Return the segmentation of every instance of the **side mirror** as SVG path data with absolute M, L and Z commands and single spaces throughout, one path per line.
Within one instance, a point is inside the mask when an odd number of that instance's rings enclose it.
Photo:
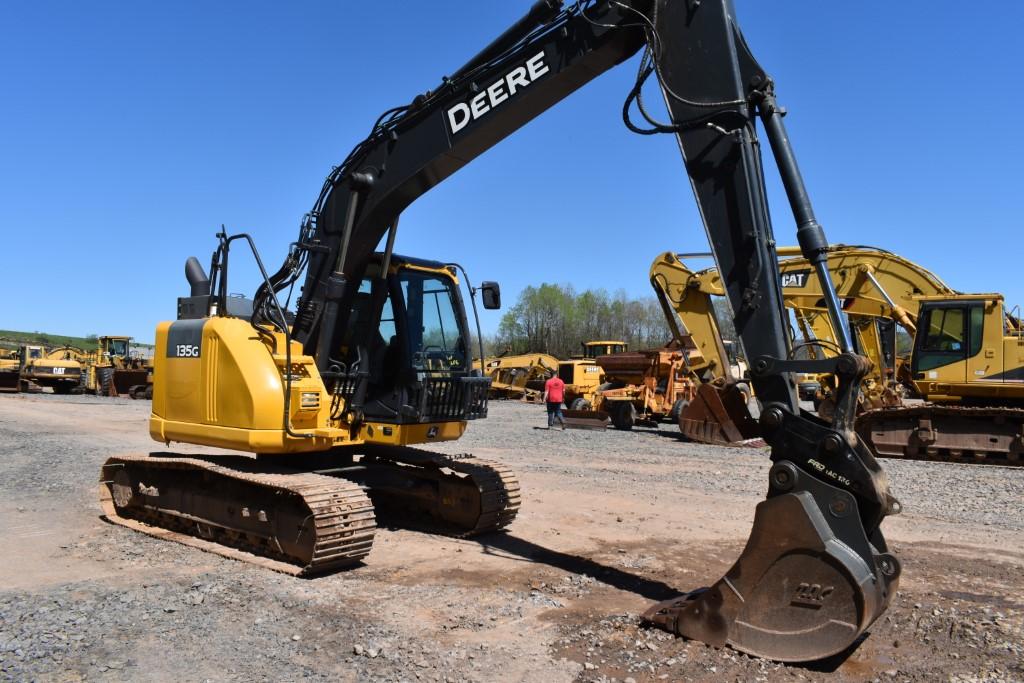
M 486 281 L 481 283 L 480 289 L 482 296 L 483 307 L 488 310 L 493 310 L 500 309 L 501 305 L 500 286 L 497 282 L 490 281 Z

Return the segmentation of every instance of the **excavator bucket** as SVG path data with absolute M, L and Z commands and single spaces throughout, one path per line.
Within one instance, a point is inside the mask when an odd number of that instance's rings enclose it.
M 642 617 L 649 624 L 716 647 L 728 646 L 754 656 L 788 662 L 817 661 L 849 650 L 885 610 L 898 585 L 900 567 L 897 559 L 888 552 L 879 530 L 868 540 L 853 495 L 805 475 L 790 462 L 780 462 L 771 469 L 769 498 L 758 505 L 750 538 L 735 565 L 715 585 L 651 607 Z
M 700 385 L 693 400 L 679 413 L 679 427 L 684 436 L 697 442 L 721 445 L 743 443 L 759 437 L 760 431 L 757 422 L 751 413 L 750 404 L 750 391 L 743 383 L 733 383 L 720 388 L 710 383 Z
M 606 429 L 610 421 L 610 417 L 608 413 L 603 411 L 583 410 L 564 410 L 563 415 L 566 427 L 572 429 L 597 430 L 602 430 Z

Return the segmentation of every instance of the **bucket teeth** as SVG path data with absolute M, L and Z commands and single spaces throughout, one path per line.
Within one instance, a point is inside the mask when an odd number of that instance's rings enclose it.
M 884 548 L 884 540 L 877 530 L 872 536 L 878 547 L 869 543 L 856 509 L 856 502 L 849 496 L 841 516 L 827 512 L 844 492 L 805 476 L 787 493 L 772 496 L 758 505 L 749 540 L 735 565 L 712 586 L 654 606 L 643 615 L 648 624 L 718 647 L 728 646 L 751 655 L 786 662 L 816 661 L 846 651 L 885 610 L 898 584 L 899 564 Z

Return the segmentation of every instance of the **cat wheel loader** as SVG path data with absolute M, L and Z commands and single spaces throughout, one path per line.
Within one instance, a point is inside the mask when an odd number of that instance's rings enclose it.
M 749 540 L 733 567 L 713 585 L 650 608 L 646 620 L 681 636 L 779 661 L 810 661 L 846 652 L 886 609 L 899 583 L 900 563 L 887 548 L 880 523 L 899 509 L 884 472 L 852 428 L 857 395 L 869 362 L 854 352 L 826 266 L 827 239 L 815 216 L 782 120 L 772 82 L 743 41 L 730 0 L 601 0 L 562 6 L 558 0 L 539 0 L 526 15 L 433 88 L 384 113 L 343 162 L 332 171 L 280 269 L 264 276 L 247 312 L 227 295 L 228 252 L 233 244 L 256 251 L 249 236 L 221 234 L 208 281 L 195 260 L 188 262 L 192 293 L 179 302 L 179 319 L 157 326 L 151 435 L 160 442 L 184 442 L 249 451 L 253 457 L 146 455 L 113 457 L 101 469 L 101 497 L 107 515 L 119 523 L 298 572 L 311 573 L 355 564 L 369 553 L 377 513 L 396 506 L 415 520 L 438 516 L 460 534 L 505 527 L 515 514 L 519 499 L 514 477 L 501 465 L 407 447 L 461 436 L 469 420 L 485 417 L 488 379 L 470 371 L 464 310 L 453 269 L 443 264 L 393 254 L 399 215 L 411 202 L 584 84 L 639 52 L 638 76 L 626 96 L 623 120 L 636 133 L 666 136 L 678 144 L 750 363 L 751 382 L 763 406 L 759 424 L 772 452 L 766 499 L 758 505 Z M 840 340 L 840 356 L 816 360 L 792 360 L 760 155 L 771 149 L 790 203 L 802 252 L 812 263 Z M 798 409 L 795 372 L 832 372 L 840 378 L 835 416 L 828 422 Z M 656 121 L 644 104 L 644 84 L 653 77 L 666 103 L 667 121 Z M 294 312 L 285 310 L 279 296 L 305 277 Z M 482 285 L 484 304 L 498 292 Z M 759 124 L 769 144 L 758 143 Z
M 123 396 L 134 398 L 152 398 L 152 366 L 132 351 L 131 344 L 132 338 L 125 336 L 104 335 L 97 338 L 97 349 L 88 356 L 82 390 L 100 396 L 116 397 Z

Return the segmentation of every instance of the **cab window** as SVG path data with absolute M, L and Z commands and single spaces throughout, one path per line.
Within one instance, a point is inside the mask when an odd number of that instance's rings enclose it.
M 964 350 L 964 308 L 940 308 L 930 310 L 927 330 L 922 350 L 926 352 L 959 352 Z
M 409 329 L 409 348 L 413 366 L 423 370 L 459 369 L 466 367 L 466 346 L 457 311 L 457 300 L 453 281 L 442 276 L 420 271 L 408 270 L 401 273 L 401 289 L 407 314 Z

